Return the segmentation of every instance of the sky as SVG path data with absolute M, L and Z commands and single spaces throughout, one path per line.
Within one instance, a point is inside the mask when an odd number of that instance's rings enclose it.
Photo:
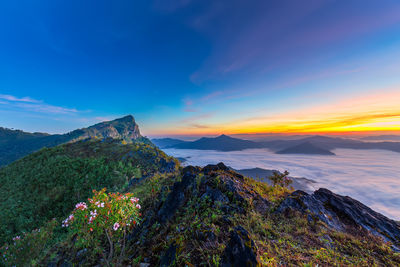
M 284 0 L 276 1 L 254 0 L 141 0 L 29 1 L 0 1 L 0 126 L 31 131 L 62 133 L 129 114 L 135 117 L 144 135 L 153 136 L 201 135 L 259 133 L 328 133 L 345 134 L 357 132 L 370 133 L 400 133 L 400 0 L 337 0 Z

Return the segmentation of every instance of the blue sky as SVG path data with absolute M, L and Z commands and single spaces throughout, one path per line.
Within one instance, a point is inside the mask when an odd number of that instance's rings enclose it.
M 289 132 L 303 125 L 310 127 L 310 121 L 304 122 L 304 117 L 311 117 L 314 122 L 327 120 L 335 122 L 351 119 L 364 127 L 384 123 L 400 127 L 400 110 L 395 107 L 396 100 L 400 100 L 400 2 L 396 0 L 366 1 L 263 1 L 259 0 L 241 1 L 175 0 L 165 1 L 104 1 L 98 0 L 74 1 L 14 1 L 0 2 L 0 126 L 25 130 L 58 133 L 64 132 L 128 114 L 134 115 L 146 135 L 206 134 L 273 131 L 282 127 L 278 122 L 294 125 Z M 374 121 L 360 121 L 356 119 L 374 113 Z M 345 110 L 346 114 L 339 114 L 338 109 Z M 293 114 L 303 114 L 294 120 Z

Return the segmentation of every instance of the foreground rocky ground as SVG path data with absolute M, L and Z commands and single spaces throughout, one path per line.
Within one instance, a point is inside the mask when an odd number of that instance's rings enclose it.
M 309 266 L 321 265 L 358 266 L 400 266 L 400 225 L 351 198 L 337 195 L 326 189 L 320 189 L 311 194 L 300 191 L 293 191 L 285 187 L 268 185 L 243 176 L 227 168 L 223 163 L 202 168 L 189 166 L 174 174 L 156 175 L 131 186 L 130 190 L 141 198 L 143 206 L 143 221 L 129 236 L 128 251 L 125 265 L 137 266 L 274 266 L 278 265 Z M 93 265 L 102 264 L 99 257 L 87 250 L 75 250 L 72 239 L 59 244 L 42 262 L 48 266 Z

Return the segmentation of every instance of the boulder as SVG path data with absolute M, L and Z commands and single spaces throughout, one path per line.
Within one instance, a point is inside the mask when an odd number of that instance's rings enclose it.
M 175 182 L 170 193 L 168 194 L 167 198 L 163 204 L 158 212 L 158 216 L 160 223 L 164 223 L 172 218 L 175 214 L 178 209 L 184 205 L 185 201 L 185 193 L 189 187 L 195 180 L 196 176 L 194 172 L 186 171 L 183 175 L 181 182 Z M 185 171 L 186 167 L 184 170 Z
M 227 267 L 242 266 L 246 266 L 250 267 L 259 265 L 257 261 L 256 252 L 256 247 L 254 241 L 250 237 L 248 232 L 241 226 L 237 226 L 235 229 L 230 232 L 230 239 L 221 259 L 220 266 Z
M 162 256 L 160 260 L 160 267 L 166 267 L 171 266 L 174 264 L 176 256 L 176 248 L 175 244 L 172 244 L 165 252 Z
M 216 165 L 215 165 L 210 164 L 206 166 L 201 170 L 207 175 L 211 173 L 211 172 L 222 171 L 229 171 L 229 169 L 228 167 L 224 165 L 225 164 L 221 162 Z
M 206 192 L 200 197 L 203 199 L 208 198 L 213 201 L 215 202 L 219 202 L 224 203 L 228 202 L 228 199 L 220 190 L 211 188 L 207 186 L 206 188 Z

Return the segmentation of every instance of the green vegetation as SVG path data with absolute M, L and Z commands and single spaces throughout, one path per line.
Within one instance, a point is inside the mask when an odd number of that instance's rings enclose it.
M 119 267 L 125 256 L 126 240 L 127 234 L 135 228 L 140 222 L 140 211 L 141 207 L 138 198 L 134 197 L 132 193 L 127 193 L 123 194 L 117 193 L 107 193 L 105 188 L 98 192 L 94 190 L 94 194 L 92 198 L 88 199 L 88 202 L 81 202 L 77 204 L 72 212 L 63 222 L 63 227 L 65 227 L 70 231 L 72 235 L 76 235 L 77 239 L 75 245 L 79 248 L 89 248 L 94 254 L 97 253 L 101 255 L 105 263 L 109 266 L 113 264 Z
M 24 231 L 28 232 L 53 218 L 62 218 L 73 209 L 75 202 L 87 200 L 93 188 L 98 190 L 105 187 L 112 191 L 124 191 L 136 179 L 159 172 L 170 172 L 175 170 L 177 162 L 149 144 L 137 143 L 123 145 L 117 139 L 107 141 L 82 141 L 51 148 L 45 148 L 20 160 L 0 169 L 0 221 L 5 223 L 0 224 L 0 239 L 1 243 Z
M 333 230 L 314 217 L 295 211 L 279 212 L 278 207 L 292 192 L 287 172 L 271 176 L 272 185 L 244 177 L 220 164 L 203 168 L 195 167 L 180 168 L 178 162 L 151 145 L 143 143 L 125 144 L 124 140 L 87 140 L 44 149 L 0 169 L 0 222 L 8 222 L 0 225 L 1 240 L 8 242 L 0 248 L 3 258 L 0 263 L 9 266 L 61 265 L 90 266 L 101 264 L 137 266 L 144 261 L 154 266 L 162 264 L 173 266 L 220 266 L 225 260 L 232 260 L 228 254 L 238 250 L 234 243 L 240 240 L 239 257 L 248 257 L 251 266 L 399 266 L 400 254 L 394 252 L 390 244 L 378 237 L 361 230 L 356 226 L 343 232 Z M 98 190 L 106 186 L 110 194 L 94 191 L 93 199 L 88 199 L 94 189 Z
M 46 147 L 52 147 L 69 142 L 89 139 L 102 140 L 109 138 L 122 140 L 125 144 L 138 142 L 152 145 L 149 139 L 140 135 L 139 128 L 131 114 L 127 116 L 111 121 L 104 122 L 85 128 L 75 130 L 65 134 L 56 134 L 52 135 L 44 133 L 29 133 L 18 130 L 12 130 L 0 127 L 0 166 L 8 164 L 22 157 Z

